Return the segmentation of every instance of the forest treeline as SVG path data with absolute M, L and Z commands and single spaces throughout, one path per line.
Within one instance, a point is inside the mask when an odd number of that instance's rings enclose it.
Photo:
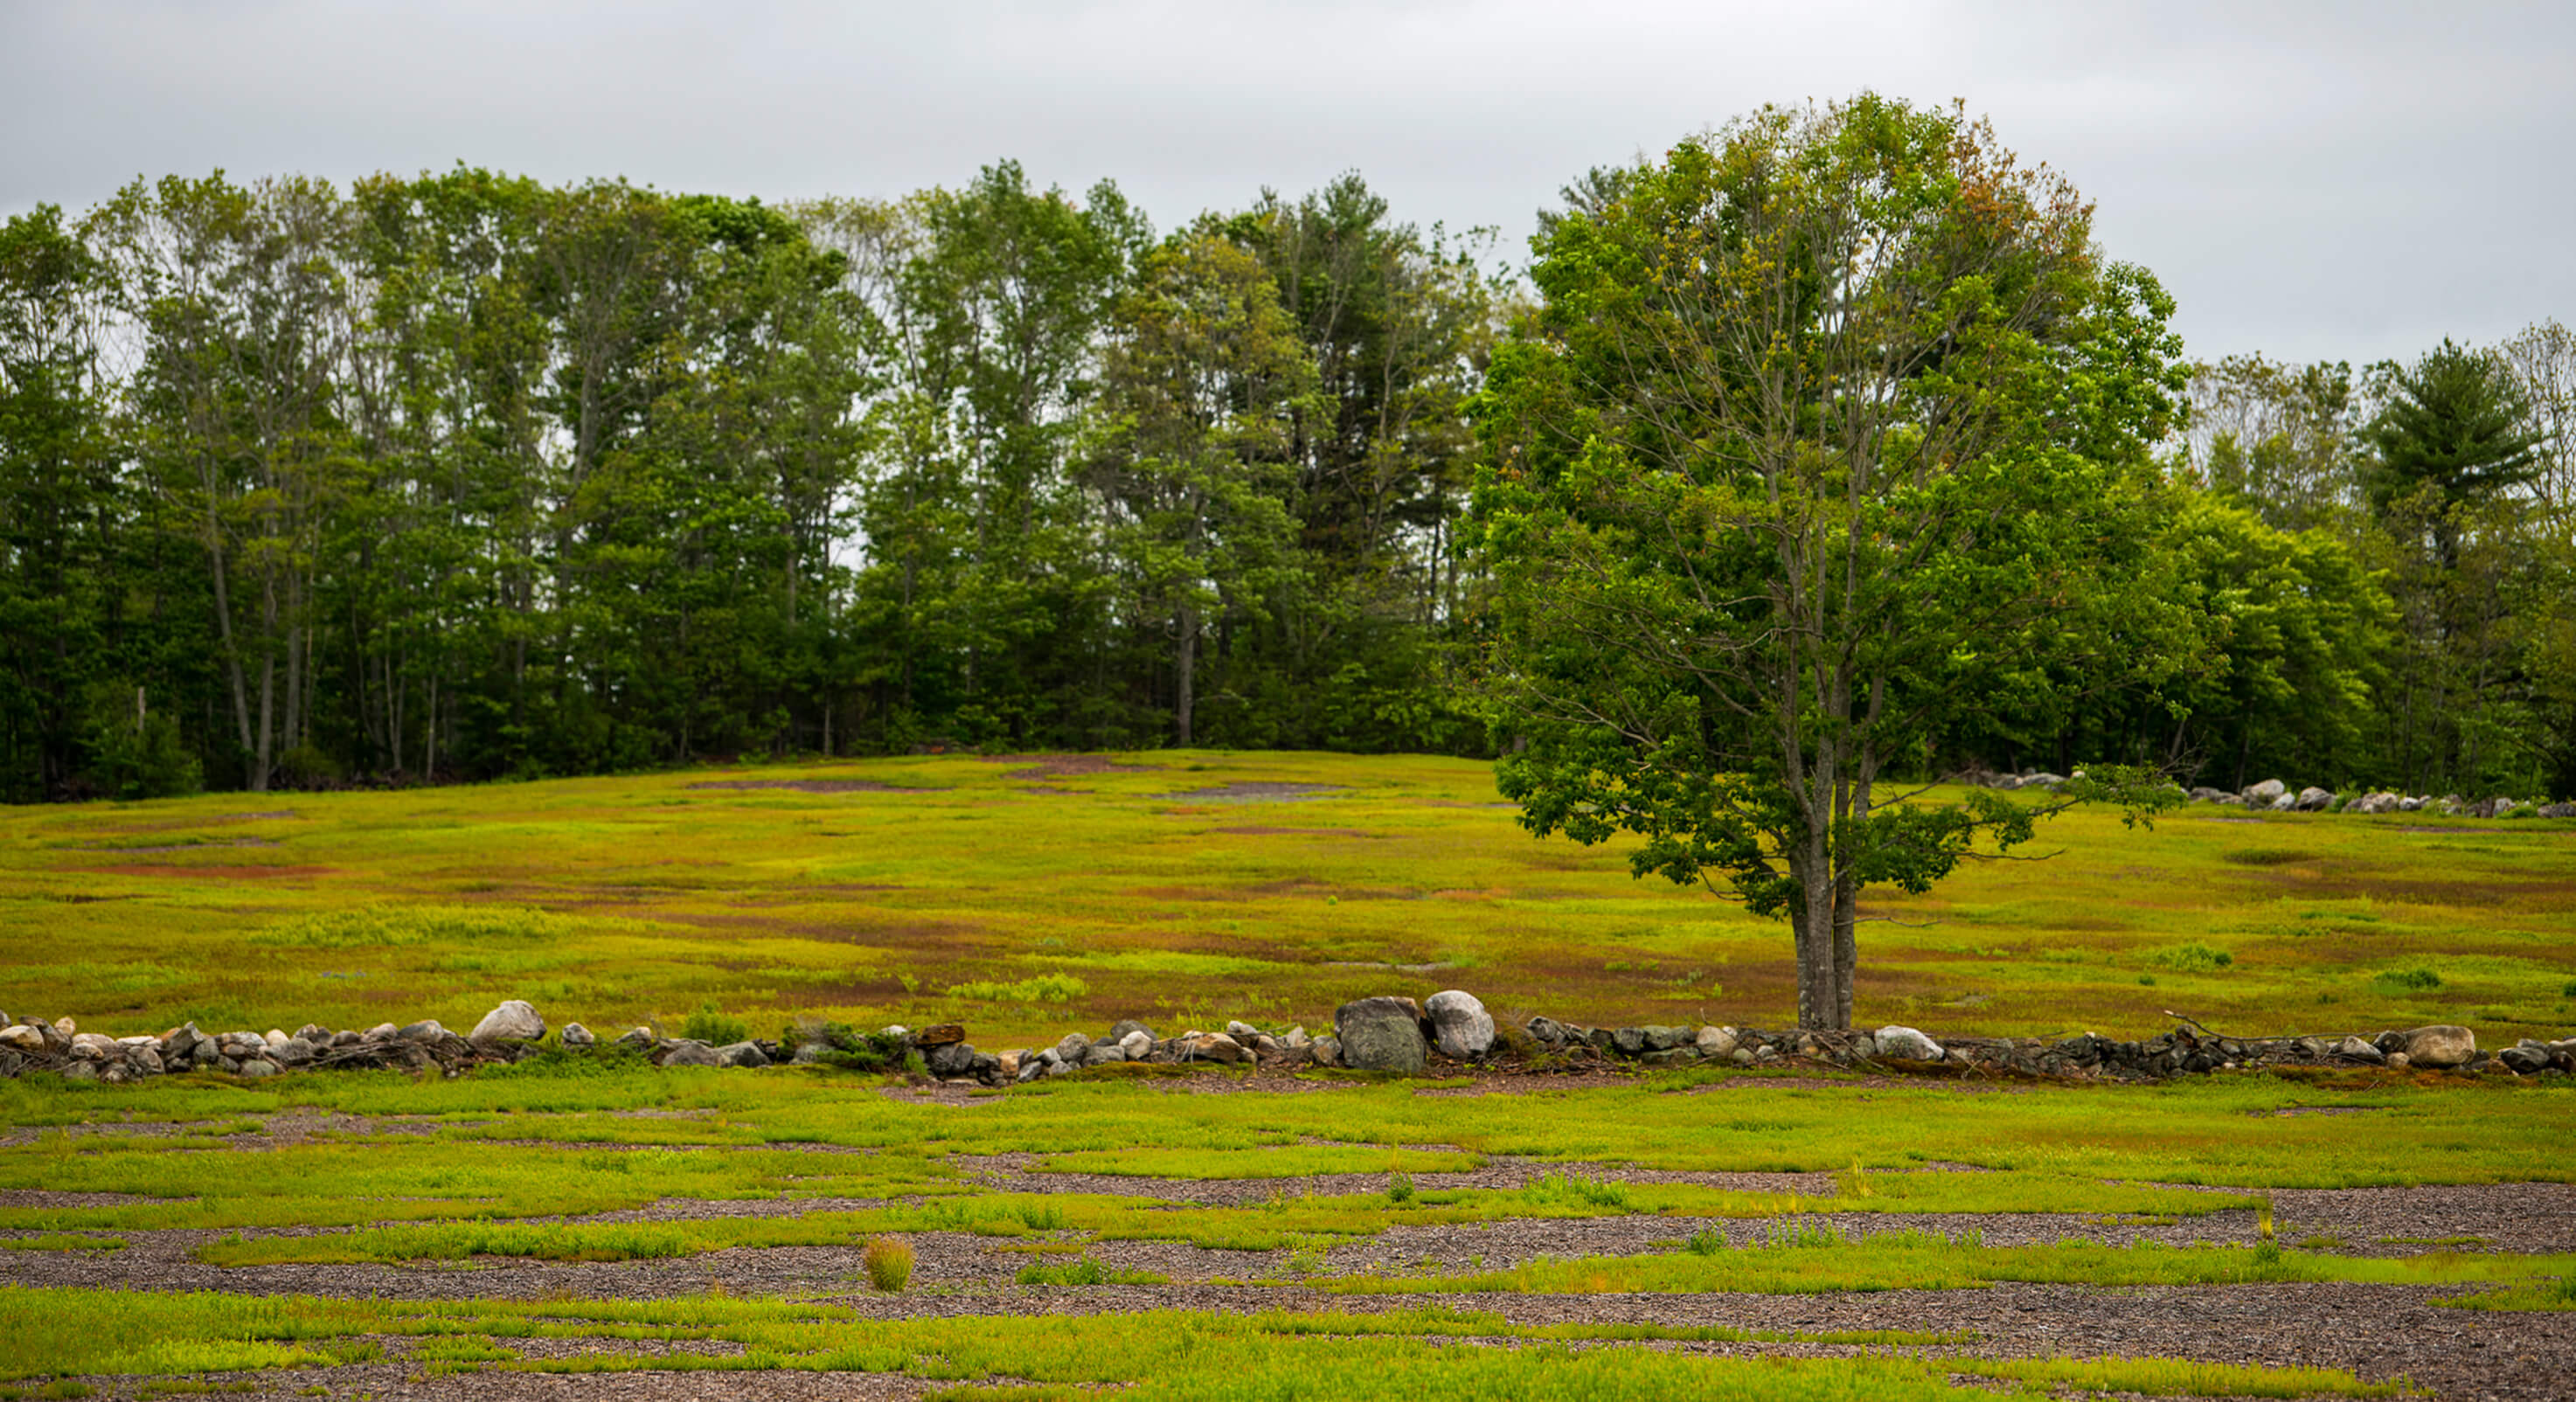
M 1192 745 L 1486 753 L 1507 738 L 1472 688 L 1484 570 L 1458 543 L 1481 453 L 1473 421 L 1488 359 L 1529 307 L 1517 283 L 1480 262 L 1481 242 L 1398 221 L 1357 176 L 1159 232 L 1108 183 L 1074 196 L 1000 164 L 953 191 L 776 205 L 597 181 L 563 187 L 471 168 L 337 187 L 305 178 L 141 181 L 85 215 L 42 206 L 0 229 L 0 796 L 10 800 L 596 772 L 723 755 Z M 2189 427 L 2168 442 L 2160 579 L 2201 629 L 2190 665 L 2041 714 L 1964 713 L 1919 768 L 2137 760 L 2225 786 L 2280 773 L 2306 782 L 2531 794 L 2576 792 L 2576 588 L 2570 588 L 2576 340 L 2550 322 L 2497 347 L 2436 347 L 2414 364 L 2285 366 L 2254 359 L 2191 367 Z M 1567 191 L 1571 210 L 1617 195 L 1615 172 Z

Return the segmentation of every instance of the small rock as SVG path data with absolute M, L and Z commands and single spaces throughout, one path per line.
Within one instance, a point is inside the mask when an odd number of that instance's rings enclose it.
M 51 1025 L 56 1033 L 63 1039 L 67 1041 L 77 1033 L 78 1029 L 76 1024 L 72 1018 L 65 1016 L 54 1021 Z
M 1576 1029 L 1545 1016 L 1533 1016 L 1525 1025 L 1525 1029 L 1533 1039 L 1549 1047 L 1559 1046 L 1567 1042 L 1581 1040 L 1580 1034 Z
M 1944 1058 L 1944 1049 L 1933 1039 L 1915 1028 L 1892 1025 L 1878 1030 L 1873 1040 L 1878 1056 L 1925 1062 L 1938 1061 Z
M 2298 811 L 2323 811 L 2328 808 L 2335 797 L 2334 792 L 2318 787 L 2311 786 L 2300 789 L 2291 806 Z
M 258 1056 L 242 1060 L 236 1074 L 253 1079 L 269 1077 L 277 1074 L 280 1068 L 270 1060 Z
M 2411 1064 L 2433 1068 L 2451 1068 L 2467 1064 L 2477 1052 L 2474 1036 L 2468 1028 L 2454 1025 L 2432 1025 L 2413 1029 L 2401 1034 L 2405 1040 L 2404 1052 Z
M 704 1042 L 688 1039 L 681 1039 L 670 1043 L 659 1064 L 666 1066 L 720 1066 L 724 1064 L 718 1051 Z
M 1644 1030 L 1640 1028 L 1624 1027 L 1609 1030 L 1609 1049 L 1622 1056 L 1631 1058 L 1642 1056 L 1649 1048 Z
M 399 1037 L 399 1029 L 388 1021 L 377 1025 L 362 1034 L 362 1040 L 369 1042 L 383 1042 L 395 1040 Z
M 968 1078 L 979 1079 L 998 1073 L 999 1060 L 961 1041 L 938 1043 L 924 1052 L 925 1067 L 932 1076 L 942 1079 Z
M 1261 1035 L 1258 1029 L 1247 1023 L 1237 1020 L 1231 1020 L 1226 1024 L 1225 1033 L 1242 1046 L 1249 1046 Z
M 1335 1010 L 1335 1028 L 1341 1063 L 1355 1069 L 1419 1074 L 1424 1067 L 1427 1047 L 1420 1029 L 1421 1009 L 1411 997 L 1376 996 L 1347 1002 Z
M 1480 1000 L 1471 993 L 1455 989 L 1434 993 L 1422 1006 L 1432 1026 L 1436 1043 L 1443 1054 L 1458 1061 L 1482 1057 L 1492 1049 L 1495 1031 L 1494 1021 Z
M 2386 1054 L 2386 1064 L 2392 1067 L 2403 1068 L 2411 1065 L 2411 1058 L 2409 1054 L 2403 1051 Z
M 402 1027 L 393 1034 L 394 1038 L 404 1042 L 422 1044 L 435 1042 L 447 1035 L 447 1030 L 436 1019 L 426 1019 Z
M 566 1047 L 590 1047 L 596 1043 L 596 1036 L 582 1024 L 575 1021 L 567 1024 L 561 1029 L 560 1038 L 561 1044 Z
M 1213 1061 L 1223 1064 L 1239 1064 L 1245 1060 L 1245 1052 L 1235 1038 L 1225 1034 L 1203 1034 L 1189 1041 L 1188 1059 Z
M 754 1041 L 744 1041 L 716 1048 L 714 1053 L 723 1066 L 738 1068 L 757 1068 L 771 1065 L 770 1059 Z
M 1309 1045 L 1313 1040 L 1301 1024 L 1291 1027 L 1280 1039 L 1282 1045 L 1292 1049 Z
M 65 1080 L 78 1080 L 83 1081 L 100 1079 L 100 1069 L 95 1063 L 75 1060 L 61 1067 L 60 1074 Z
M 1311 1046 L 1311 1053 L 1316 1064 L 1324 1066 L 1338 1066 L 1340 1062 L 1340 1043 L 1338 1037 L 1329 1035 L 1315 1039 Z
M 1139 1026 L 1125 1033 L 1116 1043 L 1129 1061 L 1142 1061 L 1152 1051 L 1155 1041 L 1149 1030 Z
M 1060 1060 L 1079 1064 L 1082 1055 L 1092 1044 L 1091 1039 L 1083 1033 L 1073 1032 L 1065 1035 L 1054 1048 Z
M 2515 1046 L 2506 1048 L 2497 1053 L 2496 1059 L 2508 1068 L 2520 1074 L 2532 1074 L 2550 1067 L 2552 1063 L 2551 1053 L 2544 1047 Z
M 1696 1041 L 1693 1029 L 1663 1025 L 1649 1025 L 1639 1029 L 1644 1047 L 1648 1052 L 1673 1050 Z
M 2268 779 L 2246 788 L 2243 792 L 2243 798 L 2247 807 L 2270 807 L 2278 799 L 2287 795 L 2287 786 L 2282 780 Z
M 945 1023 L 926 1028 L 912 1037 L 916 1047 L 927 1048 L 940 1045 L 963 1042 L 967 1032 L 961 1023 Z
M 96 1033 L 78 1033 L 71 1038 L 70 1051 L 73 1056 L 88 1060 L 105 1060 L 117 1050 L 118 1045 L 115 1039 Z
M 647 1050 L 655 1045 L 655 1037 L 649 1029 L 636 1026 L 617 1038 L 614 1045 L 629 1050 Z
M 1739 1036 L 1737 1029 L 1731 1026 L 1702 1026 L 1693 1039 L 1702 1056 L 1711 1059 L 1730 1058 L 1738 1046 Z
M 12 1025 L 0 1030 L 0 1045 L 27 1052 L 40 1051 L 47 1045 L 44 1034 L 31 1025 Z
M 1141 1022 L 1130 1019 L 1119 1021 L 1110 1028 L 1107 1040 L 1123 1043 L 1131 1033 L 1141 1032 L 1145 1034 L 1149 1042 L 1156 1039 L 1151 1028 Z
M 468 1036 L 468 1040 L 479 1046 L 512 1041 L 537 1041 L 545 1036 L 548 1026 L 529 1002 L 512 998 L 500 1004 L 482 1018 Z

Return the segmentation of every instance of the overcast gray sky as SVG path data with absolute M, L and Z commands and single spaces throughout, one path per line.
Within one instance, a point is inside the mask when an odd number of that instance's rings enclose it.
M 1266 184 L 1294 194 L 1357 168 L 1411 221 L 1499 225 L 1517 263 L 1536 208 L 1580 170 L 1652 150 L 1763 102 L 1838 97 L 1866 88 L 1928 102 L 1961 97 L 2025 157 L 2061 168 L 2099 205 L 2098 235 L 2113 254 L 2151 266 L 2180 300 L 2179 324 L 2196 356 L 2255 350 L 2297 359 L 2407 357 L 2445 335 L 2489 342 L 2541 318 L 2576 316 L 2576 4 L 2043 4 L 1838 0 L 1757 4 L 1628 0 L 1357 0 L 845 3 L 225 0 L 203 4 L 0 1 L 0 213 L 50 202 L 83 209 L 136 175 L 410 172 L 463 160 L 559 180 L 618 174 L 665 188 L 764 196 L 895 195 L 1014 156 L 1040 181 L 1078 189 L 1109 176 L 1166 226 L 1208 206 L 1240 206 Z

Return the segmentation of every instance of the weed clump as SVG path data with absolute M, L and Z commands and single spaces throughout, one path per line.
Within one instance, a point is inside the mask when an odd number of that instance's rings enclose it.
M 2428 968 L 2418 967 L 2404 970 L 2385 970 L 2374 976 L 2373 983 L 2383 989 L 2394 992 L 2429 991 L 2442 988 L 2443 980 L 2437 972 Z
M 1149 1285 L 1166 1283 L 1167 1277 L 1156 1272 L 1111 1268 L 1085 1254 L 1073 1262 L 1061 1266 L 1031 1265 L 1022 1268 L 1016 1275 L 1016 1282 L 1023 1285 L 1083 1286 L 1104 1284 L 1121 1285 Z
M 1411 1201 L 1416 1193 L 1416 1186 L 1410 1174 L 1401 1172 L 1389 1174 L 1386 1190 L 1386 1194 L 1390 1202 L 1402 1204 Z
M 881 1237 L 871 1240 L 863 1252 L 863 1264 L 873 1289 L 881 1293 L 898 1293 L 906 1287 L 914 1265 L 915 1253 L 910 1243 L 894 1238 Z

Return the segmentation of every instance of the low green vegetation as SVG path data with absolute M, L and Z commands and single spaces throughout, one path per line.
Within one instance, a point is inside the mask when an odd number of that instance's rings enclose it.
M 1128 757 L 1072 781 L 963 755 L 777 767 L 761 775 L 884 787 L 709 789 L 707 772 L 382 793 L 0 809 L 0 1006 L 106 1029 L 358 1027 L 430 1017 L 464 1028 L 509 996 L 610 1034 L 645 1021 L 710 1040 L 832 1022 L 854 1030 L 962 1019 L 979 1046 L 1036 1045 L 1135 1016 L 1168 1033 L 1236 1018 L 1319 1030 L 1341 1000 L 1467 986 L 1508 1022 L 1536 1013 L 1597 1023 L 1700 1021 L 1779 1027 L 1795 1020 L 1787 930 L 1698 891 L 1629 877 L 1625 851 L 1534 842 L 1495 801 L 1490 767 L 1463 759 L 1173 752 Z M 1853 1016 L 1949 1033 L 2149 1035 L 2176 1009 L 2226 1031 L 2352 1030 L 2461 1020 L 2491 1043 L 2575 1023 L 2576 917 L 2553 872 L 2569 823 L 2182 810 L 2143 834 L 2087 808 L 2049 825 L 2043 861 L 1976 864 L 1923 895 L 1874 894 Z M 1234 785 L 1295 785 L 1293 802 L 1243 803 Z
M 968 1386 L 950 1397 L 1074 1399 L 1107 1385 L 1132 1398 L 1315 1395 L 1368 1399 L 1445 1395 L 1481 1399 L 1576 1395 L 1614 1399 L 1717 1395 L 1795 1402 L 1850 1398 L 1968 1400 L 2016 1395 L 2022 1382 L 2156 1396 L 2390 1397 L 2402 1389 L 2332 1370 L 2230 1367 L 2161 1359 L 1988 1359 L 1965 1355 L 1731 1359 L 1592 1345 L 1602 1342 L 1771 1340 L 1898 1347 L 1948 1343 L 1935 1335 L 1803 1335 L 1691 1328 L 1514 1325 L 1495 1315 L 1424 1309 L 1380 1314 L 1144 1312 L 1138 1313 L 875 1320 L 823 1303 L 713 1299 L 416 1302 L 272 1297 L 252 1303 L 217 1295 L 136 1295 L 0 1287 L 0 1336 L 14 1340 L 8 1371 L 21 1378 L 87 1374 L 173 1374 L 309 1366 L 376 1356 L 386 1338 L 435 1344 L 423 1357 L 457 1371 L 614 1372 L 630 1369 L 870 1371 L 963 1384 L 1009 1378 L 1009 1391 Z M 619 1351 L 615 1343 L 696 1339 L 740 1345 L 739 1353 Z M 602 1350 L 562 1356 L 522 1356 L 514 1339 L 595 1340 Z M 1953 1383 L 1953 1374 L 1992 1379 L 1998 1388 Z M 1465 1342 L 1518 1344 L 1508 1348 L 1456 1347 Z

